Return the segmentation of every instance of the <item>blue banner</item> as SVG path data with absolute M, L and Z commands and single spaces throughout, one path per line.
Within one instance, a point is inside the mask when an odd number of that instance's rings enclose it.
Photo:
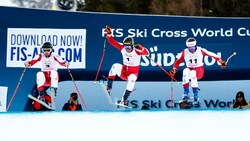
M 55 47 L 53 51 L 62 55 L 72 66 L 71 70 L 76 80 L 90 81 L 94 80 L 99 66 L 104 46 L 106 46 L 104 60 L 103 60 L 98 79 L 103 75 L 107 75 L 109 70 L 113 63 L 122 62 L 122 57 L 120 51 L 113 47 L 107 42 L 104 45 L 105 35 L 105 30 L 106 24 L 112 28 L 112 34 L 118 42 L 122 42 L 125 37 L 129 36 L 134 38 L 135 44 L 140 43 L 150 51 L 150 57 L 167 71 L 171 70 L 181 51 L 186 48 L 185 43 L 186 39 L 190 37 L 195 37 L 198 45 L 210 51 L 215 53 L 225 60 L 234 52 L 238 53 L 228 63 L 227 69 L 222 69 L 215 60 L 208 57 L 204 57 L 205 74 L 202 81 L 235 80 L 245 80 L 250 78 L 250 66 L 247 62 L 250 43 L 249 41 L 250 33 L 250 18 L 219 18 L 172 16 L 115 14 L 103 13 L 79 12 L 52 11 L 5 7 L 0 7 L 0 12 L 4 14 L 0 18 L 1 22 L 0 27 L 2 33 L 0 42 L 2 55 L 0 56 L 1 76 L 0 86 L 8 86 L 8 103 L 13 95 L 24 67 L 23 63 L 32 58 L 35 54 L 39 53 L 42 42 L 47 41 L 51 41 Z M 19 106 L 25 104 L 27 93 L 30 93 L 36 82 L 35 77 L 39 67 L 36 67 L 27 69 L 10 108 L 10 110 L 23 110 L 25 106 Z M 138 81 L 170 81 L 170 78 L 153 62 L 148 58 L 144 56 L 141 63 L 140 73 Z M 60 81 L 71 80 L 70 76 L 66 70 L 60 68 Z M 185 63 L 181 63 L 175 78 L 181 81 L 182 75 L 182 71 L 185 67 Z

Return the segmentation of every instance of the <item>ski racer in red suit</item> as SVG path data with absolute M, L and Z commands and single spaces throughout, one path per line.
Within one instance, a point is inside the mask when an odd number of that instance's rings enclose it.
M 123 41 L 122 43 L 116 41 L 111 34 L 112 32 L 111 28 L 107 26 L 105 30 L 107 35 L 108 42 L 114 47 L 118 49 L 121 53 L 123 58 L 123 64 L 115 63 L 112 66 L 109 72 L 107 86 L 107 90 L 110 94 L 110 92 L 112 88 L 113 79 L 114 80 L 116 75 L 120 77 L 122 80 L 126 80 L 127 84 L 126 89 L 123 95 L 121 100 L 121 104 L 127 105 L 128 103 L 128 98 L 130 95 L 135 85 L 135 81 L 136 81 L 138 77 L 141 59 L 142 54 L 143 55 L 149 55 L 149 51 L 144 47 L 142 45 L 138 44 L 134 46 L 134 41 L 132 37 L 126 37 Z
M 40 62 L 41 66 L 41 71 L 39 71 L 36 75 L 36 79 L 38 95 L 38 99 L 41 100 L 45 102 L 47 102 L 51 100 L 49 98 L 45 96 L 44 89 L 44 87 L 48 87 L 55 92 L 58 87 L 58 79 L 57 64 L 59 64 L 62 66 L 68 67 L 69 63 L 67 61 L 63 61 L 60 56 L 59 56 L 52 52 L 52 48 L 53 48 L 52 44 L 49 42 L 45 42 L 42 46 L 42 53 L 39 54 L 34 57 L 31 61 L 27 61 L 25 62 L 25 66 L 28 67 L 32 66 L 37 63 Z M 40 108 L 40 104 L 36 103 L 34 105 L 35 108 Z M 46 97 L 46 101 L 45 100 Z
M 182 99 L 184 100 L 188 100 L 189 98 L 189 81 L 190 83 L 193 91 L 194 97 L 194 104 L 198 104 L 198 97 L 199 99 L 198 90 L 198 81 L 196 80 L 202 79 L 202 78 L 204 74 L 204 69 L 203 64 L 204 66 L 203 60 L 203 56 L 208 56 L 213 58 L 219 62 L 222 68 L 226 68 L 226 64 L 219 56 L 214 53 L 207 50 L 196 45 L 196 39 L 194 38 L 188 38 L 186 41 L 186 46 L 187 48 L 182 51 L 181 54 L 180 58 L 174 63 L 173 68 L 170 72 L 171 75 L 174 76 L 178 70 L 179 64 L 185 60 L 186 67 L 183 71 L 182 84 L 183 82 L 184 93 Z M 191 79 L 191 83 L 190 81 Z

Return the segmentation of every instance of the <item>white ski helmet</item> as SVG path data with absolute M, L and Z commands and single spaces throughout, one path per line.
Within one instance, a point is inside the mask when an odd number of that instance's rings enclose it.
M 196 39 L 192 37 L 190 39 L 189 37 L 186 41 L 186 46 L 189 47 L 196 47 Z

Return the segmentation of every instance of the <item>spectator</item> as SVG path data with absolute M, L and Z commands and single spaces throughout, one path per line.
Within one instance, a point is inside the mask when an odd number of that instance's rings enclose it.
M 74 92 L 70 94 L 70 98 L 67 103 L 65 103 L 62 109 L 63 110 L 67 111 L 71 111 L 82 110 L 82 106 L 81 105 L 78 101 L 78 94 Z
M 143 105 L 141 108 L 141 110 L 150 110 L 149 105 Z
M 242 91 L 238 91 L 240 92 L 237 92 L 235 99 L 235 101 L 232 107 L 233 108 L 240 108 L 238 109 L 246 108 L 250 108 L 250 106 L 246 101 L 244 94 Z

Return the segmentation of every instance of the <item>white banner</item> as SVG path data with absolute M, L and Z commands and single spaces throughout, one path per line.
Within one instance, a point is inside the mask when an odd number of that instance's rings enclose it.
M 41 47 L 44 42 L 51 42 L 53 46 L 53 52 L 61 56 L 63 60 L 70 62 L 70 68 L 85 68 L 86 61 L 86 53 L 85 55 L 86 49 L 86 29 L 46 29 L 24 28 L 8 28 L 7 49 L 7 61 L 6 67 L 24 67 L 24 62 L 32 59 L 37 54 L 41 53 Z M 39 62 L 32 67 L 36 68 L 40 68 Z M 58 68 L 66 68 L 64 67 L 58 66 Z
M 7 95 L 7 91 L 8 87 L 6 87 L 0 86 L 0 112 L 6 112 L 6 107 Z

